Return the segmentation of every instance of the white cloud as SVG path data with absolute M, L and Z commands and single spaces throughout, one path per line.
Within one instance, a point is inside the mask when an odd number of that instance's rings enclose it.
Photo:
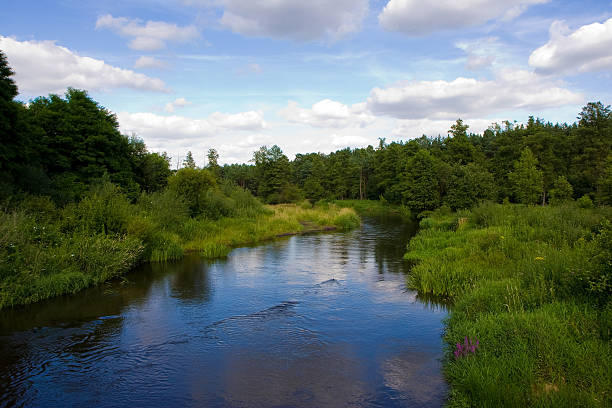
M 199 138 L 209 138 L 226 132 L 239 130 L 248 131 L 259 131 L 267 127 L 261 111 L 249 111 L 235 114 L 220 113 L 216 112 L 206 118 L 196 119 L 176 115 L 164 116 L 145 112 L 137 113 L 119 112 L 118 117 L 121 131 L 128 134 L 135 133 L 147 140 L 165 140 L 171 143 L 173 139 L 183 140 L 184 139 L 191 140 Z
M 417 0 L 390 0 L 378 17 L 380 25 L 387 30 L 398 31 L 411 36 L 419 36 L 442 30 L 457 29 L 481 24 L 494 19 L 510 20 L 515 18 L 531 5 L 545 3 L 550 0 L 443 0 L 424 2 Z
M 612 69 L 612 17 L 603 23 L 596 22 L 579 28 L 573 32 L 561 21 L 554 21 L 550 28 L 550 39 L 546 44 L 534 51 L 529 58 L 529 65 L 535 68 L 537 72 L 548 73 L 568 73 L 585 72 L 608 69 Z
M 133 71 L 120 68 L 107 64 L 102 60 L 81 56 L 65 47 L 59 46 L 52 41 L 18 41 L 14 39 L 0 36 L 0 48 L 5 52 L 11 66 L 16 73 L 15 78 L 21 93 L 36 95 L 62 92 L 68 87 L 82 88 L 90 91 L 124 87 L 140 90 L 167 92 L 167 88 L 163 81 Z
M 272 141 L 269 136 L 259 134 L 268 127 L 261 111 L 249 111 L 233 114 L 221 113 L 217 112 L 207 117 L 195 119 L 176 115 L 166 116 L 145 112 L 136 113 L 122 112 L 117 114 L 121 132 L 127 134 L 134 133 L 143 139 L 150 150 L 159 152 L 166 151 L 173 157 L 173 167 L 178 159 L 180 164 L 187 151 L 192 151 L 196 161 L 200 166 L 205 164 L 204 155 L 209 148 L 215 148 L 220 152 L 220 163 L 229 163 L 246 162 L 251 158 L 252 152 L 264 144 L 268 144 Z
M 328 99 L 324 99 L 314 104 L 311 109 L 300 108 L 297 102 L 290 101 L 287 106 L 278 113 L 290 122 L 309 125 L 314 127 L 329 128 L 364 127 L 373 122 L 375 118 L 366 111 L 365 103 L 361 103 L 350 106 Z
M 301 41 L 326 40 L 334 41 L 360 30 L 362 22 L 368 12 L 368 0 L 362 0 L 252 0 L 248 1 L 238 0 L 222 0 L 224 8 L 220 23 L 224 27 L 234 32 L 248 36 L 268 37 Z
M 141 56 L 136 60 L 134 64 L 134 68 L 138 69 L 147 68 L 160 69 L 164 69 L 168 67 L 168 64 L 160 60 L 153 57 L 145 56 Z
M 350 135 L 340 136 L 333 133 L 331 144 L 335 147 L 339 148 L 360 146 L 364 146 L 368 144 L 368 139 L 362 136 L 358 136 Z
M 182 27 L 172 24 L 160 21 L 148 21 L 145 23 L 138 19 L 130 19 L 123 17 L 117 17 L 107 14 L 98 18 L 96 22 L 96 29 L 107 28 L 120 35 L 131 39 L 128 45 L 131 49 L 149 51 L 158 50 L 166 47 L 166 42 L 186 42 L 200 37 L 200 35 L 196 27 L 192 25 Z
M 423 81 L 401 82 L 384 89 L 374 87 L 367 100 L 367 107 L 373 114 L 389 116 L 402 119 L 455 119 L 459 117 L 482 117 L 498 112 L 520 109 L 540 109 L 562 106 L 583 101 L 582 95 L 561 87 L 556 83 L 524 70 L 503 70 L 498 72 L 494 80 L 482 80 L 460 77 L 452 81 Z
M 174 111 L 178 108 L 182 108 L 187 106 L 191 104 L 192 103 L 188 101 L 184 98 L 179 98 L 174 101 L 166 104 L 164 110 L 169 113 L 174 113 Z

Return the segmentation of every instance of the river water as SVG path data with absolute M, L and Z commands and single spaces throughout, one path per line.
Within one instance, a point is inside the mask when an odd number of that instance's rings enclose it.
M 350 232 L 296 236 L 261 245 L 236 249 L 225 260 L 207 261 L 192 255 L 179 262 L 146 265 L 121 280 L 68 296 L 24 308 L 0 311 L 0 406 L 83 407 L 167 407 L 182 406 L 205 407 L 437 407 L 443 405 L 446 389 L 441 370 L 443 321 L 447 312 L 443 306 L 421 300 L 405 286 L 409 266 L 401 259 L 407 242 L 414 233 L 414 226 L 395 218 L 365 219 L 361 228 Z

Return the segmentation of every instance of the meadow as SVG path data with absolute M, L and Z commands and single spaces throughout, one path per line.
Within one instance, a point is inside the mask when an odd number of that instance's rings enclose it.
M 421 292 L 449 300 L 453 303 L 444 336 L 447 346 L 445 373 L 450 384 L 449 407 L 516 407 L 523 406 L 556 407 L 611 406 L 612 400 L 612 231 L 610 207 L 583 208 L 572 202 L 561 205 L 541 207 L 519 205 L 483 204 L 470 211 L 451 212 L 448 208 L 441 208 L 428 214 L 420 223 L 421 230 L 409 244 L 405 257 L 416 263 L 409 277 L 409 286 Z

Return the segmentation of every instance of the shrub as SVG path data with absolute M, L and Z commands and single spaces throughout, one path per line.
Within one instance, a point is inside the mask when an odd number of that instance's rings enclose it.
M 578 206 L 581 208 L 585 209 L 589 209 L 594 207 L 594 205 L 592 199 L 588 196 L 590 195 L 585 194 L 580 198 L 576 201 Z
M 206 200 L 206 191 L 216 188 L 216 180 L 213 174 L 209 170 L 190 168 L 186 167 L 179 170 L 168 180 L 168 188 L 177 195 L 182 197 L 188 205 L 191 216 L 196 216 L 202 213 L 204 205 L 203 201 Z
M 128 220 L 132 212 L 130 203 L 117 186 L 109 182 L 103 182 L 102 184 L 93 186 L 89 193 L 74 207 L 66 207 L 64 211 L 69 213 L 74 210 L 73 226 L 82 230 L 88 233 L 121 234 L 125 233 Z

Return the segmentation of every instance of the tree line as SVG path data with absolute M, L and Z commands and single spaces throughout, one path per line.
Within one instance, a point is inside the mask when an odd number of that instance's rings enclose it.
M 590 102 L 581 110 L 575 123 L 552 123 L 530 116 L 526 124 L 505 123 L 492 125 L 481 134 L 468 133 L 469 126 L 459 119 L 450 128 L 447 136 L 428 137 L 389 143 L 382 137 L 377 145 L 354 149 L 346 148 L 328 154 L 316 153 L 299 154 L 291 161 L 278 146 L 264 146 L 255 152 L 249 164 L 218 165 L 218 151 L 209 149 L 207 169 L 198 169 L 190 151 L 183 164 L 191 176 L 183 174 L 185 189 L 190 184 L 230 183 L 249 191 L 267 203 L 293 202 L 303 200 L 377 199 L 406 206 L 416 213 L 446 205 L 453 209 L 468 208 L 483 200 L 515 202 L 529 204 L 547 204 L 580 198 L 582 205 L 612 205 L 612 115 L 610 107 L 598 102 Z M 7 59 L 0 51 L 0 199 L 23 193 L 50 196 L 59 205 L 79 200 L 92 182 L 106 178 L 120 187 L 127 196 L 135 200 L 141 192 L 153 192 L 165 189 L 172 174 L 169 155 L 149 152 L 141 139 L 120 134 L 116 116 L 93 100 L 82 90 L 68 89 L 64 97 L 53 95 L 37 98 L 26 104 L 16 101 L 17 91 Z
M 494 124 L 481 134 L 468 133 L 469 126 L 459 119 L 451 127 L 447 137 L 423 137 L 409 141 L 386 143 L 385 139 L 380 139 L 378 146 L 354 149 L 347 148 L 328 154 L 319 153 L 297 154 L 293 161 L 289 161 L 278 146 L 263 147 L 253 155 L 253 164 L 236 164 L 223 166 L 221 173 L 223 177 L 251 191 L 267 202 L 291 201 L 305 197 L 313 200 L 324 199 L 379 199 L 408 206 L 413 211 L 420 212 L 446 205 L 454 209 L 469 208 L 482 200 L 505 201 L 528 204 L 545 204 L 577 199 L 587 206 L 594 202 L 604 205 L 612 205 L 612 116 L 610 107 L 598 102 L 591 102 L 584 107 L 573 124 L 554 124 L 530 116 L 526 124 L 516 125 L 512 123 Z

